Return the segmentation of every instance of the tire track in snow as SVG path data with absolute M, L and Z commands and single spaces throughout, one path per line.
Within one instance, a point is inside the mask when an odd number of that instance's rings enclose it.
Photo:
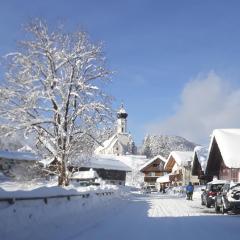
M 166 195 L 157 195 L 153 196 L 148 196 L 150 197 L 148 201 L 149 203 L 150 208 L 148 211 L 148 216 L 151 217 L 175 217 L 192 216 L 196 216 L 213 215 L 214 213 L 213 209 L 205 209 L 207 208 L 203 206 L 202 207 L 199 199 L 195 199 L 194 201 L 189 201 L 182 197 L 174 197 Z

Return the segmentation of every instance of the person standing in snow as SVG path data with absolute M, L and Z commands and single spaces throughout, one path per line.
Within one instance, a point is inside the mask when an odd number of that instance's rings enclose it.
M 162 186 L 162 190 L 163 194 L 166 193 L 166 188 L 164 183 Z
M 193 190 L 194 192 L 194 187 L 190 181 L 186 188 L 187 200 L 192 200 Z

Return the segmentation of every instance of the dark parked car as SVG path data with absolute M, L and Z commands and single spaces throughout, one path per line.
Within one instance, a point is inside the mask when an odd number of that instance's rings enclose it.
M 217 180 L 214 180 L 214 181 L 207 183 L 206 188 L 201 190 L 203 191 L 201 195 L 201 203 L 202 205 L 206 205 L 206 207 L 210 208 L 210 207 L 215 205 L 215 198 L 220 191 L 221 193 L 224 184 L 228 182 L 225 181 Z
M 142 193 L 148 193 L 157 192 L 157 190 L 155 186 L 156 185 L 149 185 L 142 188 Z
M 223 188 L 222 192 L 217 195 L 215 199 L 215 210 L 218 214 L 218 212 L 222 212 L 223 214 L 229 211 L 235 212 L 236 213 L 240 213 L 240 183 L 236 183 L 232 185 L 231 185 L 228 183 L 223 186 Z

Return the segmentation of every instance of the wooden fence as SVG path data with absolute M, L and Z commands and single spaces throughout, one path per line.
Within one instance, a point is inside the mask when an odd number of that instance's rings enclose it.
M 114 192 L 108 191 L 109 192 L 104 192 L 86 193 L 76 194 L 62 195 L 46 196 L 28 197 L 14 197 L 0 198 L 0 202 L 7 202 L 10 204 L 15 204 L 16 201 L 20 201 L 37 200 L 43 200 L 45 204 L 48 204 L 48 200 L 50 199 L 65 198 L 70 201 L 73 197 L 89 198 L 90 196 L 90 194 L 94 194 L 98 196 L 105 196 L 114 194 Z

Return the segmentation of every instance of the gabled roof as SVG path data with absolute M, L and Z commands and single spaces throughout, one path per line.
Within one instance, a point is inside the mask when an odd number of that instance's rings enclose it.
M 158 155 L 148 161 L 142 166 L 141 167 L 139 170 L 141 171 L 146 167 L 148 166 L 156 160 L 159 159 L 163 161 L 165 164 L 167 160 L 162 156 L 160 155 Z
M 214 143 L 215 145 L 216 142 L 220 152 L 225 165 L 229 168 L 240 168 L 240 129 L 215 129 L 212 134 L 212 136 L 209 151 L 209 158 L 207 159 L 211 159 L 212 150 Z
M 167 162 L 166 162 L 164 167 L 167 168 L 171 165 L 172 165 L 172 159 L 174 159 L 176 164 L 181 167 L 185 166 L 189 163 L 187 162 L 192 162 L 193 158 L 193 152 L 191 151 L 172 151 L 169 155 L 168 160 L 167 158 Z
M 193 166 L 193 168 L 195 164 L 198 164 L 194 161 L 198 161 L 198 162 L 200 166 L 202 171 L 205 171 L 207 163 L 208 153 L 208 147 L 204 146 L 196 146 L 194 149 L 194 153 Z
M 104 150 L 108 148 L 112 148 L 118 140 L 118 138 L 117 134 L 114 134 L 112 137 L 107 140 L 103 142 L 103 146 L 100 146 L 95 149 L 95 153 L 97 154 Z
M 25 161 L 36 161 L 40 160 L 39 156 L 36 155 L 36 154 L 29 152 L 21 152 L 5 151 L 0 151 L 0 158 L 12 160 Z

